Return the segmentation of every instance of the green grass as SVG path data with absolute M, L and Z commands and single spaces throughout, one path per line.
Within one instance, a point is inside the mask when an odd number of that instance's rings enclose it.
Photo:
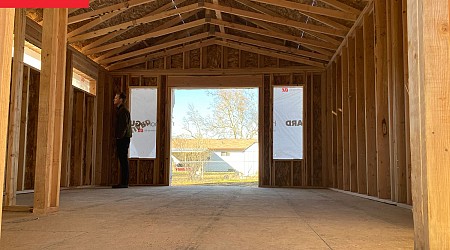
M 201 176 L 197 176 L 191 180 L 188 172 L 172 172 L 172 186 L 197 185 L 247 185 L 245 186 L 253 185 L 257 185 L 258 181 L 258 176 L 252 176 L 248 177 L 240 176 L 232 172 L 212 172 L 204 173 L 202 178 Z

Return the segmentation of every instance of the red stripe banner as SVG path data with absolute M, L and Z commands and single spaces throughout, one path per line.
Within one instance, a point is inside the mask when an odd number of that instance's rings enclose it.
M 89 0 L 0 0 L 0 8 L 89 8 Z

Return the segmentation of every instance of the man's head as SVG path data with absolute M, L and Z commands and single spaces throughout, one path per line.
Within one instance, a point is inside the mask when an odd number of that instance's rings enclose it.
M 126 102 L 126 97 L 125 93 L 121 92 L 121 93 L 116 94 L 114 100 L 114 105 L 116 105 L 118 107 L 122 104 Z

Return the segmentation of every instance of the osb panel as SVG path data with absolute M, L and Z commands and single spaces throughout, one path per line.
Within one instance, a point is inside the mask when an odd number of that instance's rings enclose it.
M 222 47 L 217 45 L 211 45 L 206 48 L 207 54 L 207 58 L 206 67 L 215 69 L 216 68 L 221 68 L 222 56 Z
M 190 68 L 200 68 L 200 49 L 194 49 L 196 50 L 191 50 L 190 53 L 189 62 Z
M 148 62 L 148 69 L 164 69 L 164 58 L 160 58 L 158 59 L 152 60 Z
M 140 86 L 140 77 L 131 77 L 131 80 L 129 86 Z
M 140 160 L 139 167 L 139 178 L 138 183 L 141 184 L 146 184 L 150 185 L 153 184 L 153 178 L 154 160 Z
M 293 164 L 293 186 L 302 186 L 302 177 L 303 179 L 302 172 L 302 161 L 294 161 Z
M 305 84 L 305 75 L 303 74 L 294 74 L 293 77 L 293 84 Z
M 274 161 L 275 173 L 275 185 L 278 186 L 291 186 L 291 161 L 276 161 L 275 163 Z
M 239 68 L 239 61 L 240 59 L 239 54 L 239 50 L 231 48 L 228 48 L 227 51 L 228 55 L 227 62 L 227 67 L 230 68 Z
M 157 86 L 157 77 L 143 77 L 142 86 Z
M 289 61 L 281 59 L 280 60 L 279 65 L 281 68 L 286 67 L 299 66 L 304 65 L 296 62 Z
M 39 96 L 40 76 L 40 72 L 30 69 L 29 91 L 28 112 L 27 130 L 26 134 L 27 138 L 26 151 L 26 157 L 25 176 L 24 189 L 34 189 L 36 158 L 37 129 L 38 119 L 38 110 Z
M 129 184 L 137 184 L 138 162 L 139 160 L 134 159 L 130 159 L 129 162 Z
M 244 68 L 258 68 L 258 54 L 253 53 L 245 51 L 241 51 L 241 55 L 242 63 L 241 67 Z
M 312 110 L 313 116 L 313 141 L 312 139 L 313 147 L 313 181 L 312 185 L 317 186 L 321 186 L 322 184 L 322 134 L 321 127 L 322 129 L 321 100 L 321 76 L 316 74 L 313 78 L 312 90 L 313 98 L 312 102 L 313 104 L 313 112 Z
M 290 75 L 280 74 L 274 74 L 273 77 L 273 84 L 276 85 L 289 85 L 290 83 Z
M 121 81 L 122 83 L 121 77 L 113 77 L 113 92 L 114 94 L 122 92 L 121 91 Z
M 171 68 L 176 69 L 182 69 L 183 67 L 183 53 L 181 53 L 179 54 L 170 56 L 170 62 Z
M 262 67 L 277 67 L 277 59 L 273 57 L 265 56 L 261 56 L 262 63 Z

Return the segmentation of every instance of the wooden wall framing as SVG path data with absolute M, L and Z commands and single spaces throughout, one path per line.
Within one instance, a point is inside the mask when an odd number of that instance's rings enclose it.
M 375 0 L 367 6 L 327 68 L 328 80 L 330 84 L 331 103 L 327 103 L 330 117 L 337 115 L 337 124 L 331 119 L 327 120 L 328 125 L 334 133 L 328 133 L 328 141 L 332 142 L 331 157 L 337 158 L 337 167 L 330 160 L 327 164 L 327 169 L 332 172 L 330 182 L 328 186 L 378 198 L 390 200 L 395 202 L 411 204 L 407 197 L 412 188 L 408 183 L 409 176 L 407 165 L 408 157 L 411 153 L 406 146 L 407 137 L 405 125 L 410 116 L 406 111 L 407 99 L 404 94 L 405 65 L 404 42 L 405 33 L 400 32 L 401 26 L 406 22 L 405 17 L 402 13 L 405 7 L 400 1 Z M 333 106 L 336 100 L 337 107 Z M 333 89 L 337 91 L 336 96 Z

